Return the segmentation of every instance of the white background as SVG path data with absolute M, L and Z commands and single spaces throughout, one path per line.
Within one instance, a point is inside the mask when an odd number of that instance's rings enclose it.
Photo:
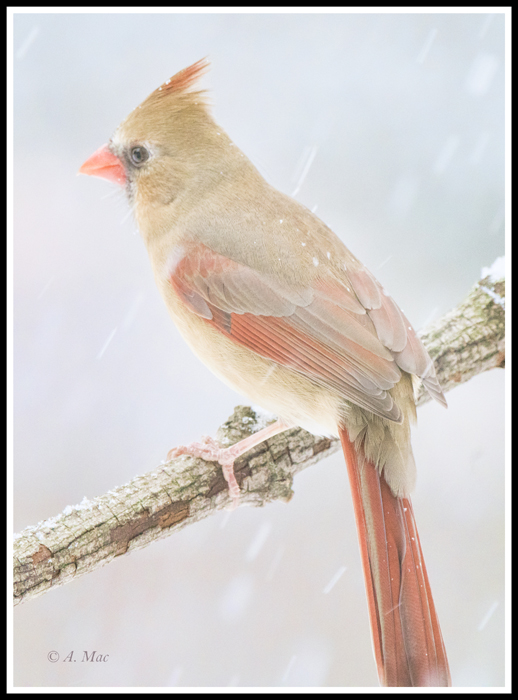
M 273 185 L 292 195 L 309 157 L 314 159 L 296 197 L 320 216 L 389 290 L 418 329 L 459 303 L 487 266 L 504 253 L 504 24 L 503 14 L 21 14 L 14 17 L 14 463 L 16 532 L 155 467 L 171 447 L 214 433 L 243 399 L 218 381 L 191 354 L 174 327 L 155 288 L 145 250 L 122 193 L 105 181 L 75 175 L 82 162 L 108 138 L 125 115 L 172 74 L 207 55 L 213 68 L 200 85 L 209 89 L 215 118 Z M 338 454 L 297 476 L 292 503 L 220 514 L 15 609 L 15 686 L 377 686 L 353 517 L 343 457 Z M 447 394 L 449 411 L 431 403 L 420 409 L 413 445 L 419 471 L 414 506 L 455 686 L 501 686 L 504 682 L 504 544 L 503 371 L 494 370 Z M 50 650 L 110 654 L 105 664 L 48 662 Z M 343 566 L 347 569 L 328 593 L 322 592 Z

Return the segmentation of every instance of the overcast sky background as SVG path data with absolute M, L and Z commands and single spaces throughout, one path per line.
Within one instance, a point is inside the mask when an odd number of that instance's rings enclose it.
M 418 330 L 460 302 L 487 266 L 504 253 L 504 16 L 500 14 L 58 14 L 19 14 L 14 17 L 14 527 L 16 532 L 156 467 L 172 447 L 214 432 L 244 399 L 222 384 L 193 356 L 171 322 L 154 284 L 146 252 L 122 193 L 105 181 L 75 175 L 81 163 L 109 138 L 120 121 L 165 79 L 206 55 L 213 66 L 200 84 L 209 90 L 215 118 L 272 184 L 317 212 L 388 289 Z M 343 456 L 339 453 L 296 477 L 292 502 L 219 514 L 15 609 L 15 686 L 377 686 L 354 522 Z M 455 686 L 501 686 L 504 682 L 504 372 L 494 370 L 447 394 L 449 410 L 429 404 L 420 409 L 413 441 L 418 471 L 414 507 Z M 111 656 L 103 666 L 47 662 L 47 652 L 95 649 Z M 340 570 L 342 574 L 328 593 L 323 592 Z

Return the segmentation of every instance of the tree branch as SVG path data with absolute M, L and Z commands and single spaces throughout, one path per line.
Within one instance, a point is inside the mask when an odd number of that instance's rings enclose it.
M 68 582 L 107 563 L 114 557 L 133 551 L 230 505 L 227 487 L 220 465 L 188 456 L 181 456 L 161 465 L 154 470 L 93 500 L 84 499 L 78 506 L 67 506 L 61 514 L 25 529 L 14 537 L 14 603 L 18 604 Z M 505 351 L 505 280 L 489 276 L 477 283 L 462 303 L 421 334 L 423 341 L 435 362 L 439 380 L 445 391 L 492 367 L 504 367 Z M 236 477 L 241 489 L 241 504 L 260 506 L 274 500 L 289 501 L 293 495 L 292 486 L 295 474 L 338 450 L 339 440 L 316 436 L 296 427 L 274 437 L 245 454 L 235 464 Z M 274 418 L 261 416 L 250 408 L 239 406 L 218 432 L 219 444 L 230 445 L 262 428 Z M 418 395 L 418 404 L 424 403 L 430 397 L 421 390 Z

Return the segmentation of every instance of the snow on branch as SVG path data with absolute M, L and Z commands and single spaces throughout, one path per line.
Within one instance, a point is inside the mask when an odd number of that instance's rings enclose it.
M 14 537 L 14 603 L 18 604 L 66 583 L 107 563 L 114 558 L 146 546 L 152 542 L 230 505 L 226 482 L 218 464 L 187 456 L 182 456 L 162 464 L 154 470 L 100 496 L 73 507 L 69 506 L 59 515 L 26 528 Z M 421 334 L 422 339 L 435 362 L 439 380 L 445 392 L 476 375 L 494 367 L 505 367 L 505 282 L 502 271 L 498 276 L 491 270 L 484 270 L 485 277 L 472 289 L 464 301 Z M 242 490 L 240 504 L 262 506 L 273 500 L 289 501 L 293 494 L 292 487 L 295 474 L 338 450 L 339 440 L 315 436 L 298 427 L 274 437 L 243 455 L 235 464 L 236 478 Z M 257 431 L 275 417 L 266 418 L 247 407 L 239 406 L 218 432 L 217 437 L 221 445 L 228 446 Z M 428 400 L 428 394 L 419 391 L 418 405 Z

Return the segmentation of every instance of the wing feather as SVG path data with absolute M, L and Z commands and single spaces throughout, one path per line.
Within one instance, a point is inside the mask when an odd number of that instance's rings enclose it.
M 347 271 L 347 277 L 340 279 L 330 275 L 310 286 L 286 287 L 271 277 L 225 257 L 200 244 L 178 247 L 170 260 L 167 273 L 172 286 L 188 308 L 237 343 L 265 357 L 300 373 L 320 385 L 328 386 L 348 400 L 378 415 L 397 422 L 403 418 L 389 391 L 401 379 L 401 370 L 420 376 L 432 396 L 443 403 L 444 398 L 427 352 L 398 306 L 366 269 Z

